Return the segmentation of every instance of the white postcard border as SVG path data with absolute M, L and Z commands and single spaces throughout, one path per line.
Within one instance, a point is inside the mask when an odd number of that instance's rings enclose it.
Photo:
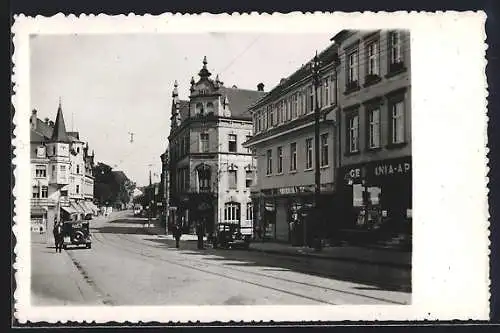
M 16 263 L 15 317 L 21 322 L 94 321 L 101 324 L 110 321 L 125 322 L 254 321 L 418 320 L 489 319 L 489 230 L 487 197 L 486 74 L 484 12 L 388 13 L 335 13 L 246 14 L 198 15 L 165 14 L 158 16 L 145 16 L 68 15 L 58 14 L 52 17 L 18 15 L 12 28 L 14 47 L 14 93 L 12 100 L 15 107 L 13 144 L 14 150 L 15 201 L 13 230 L 16 237 Z M 106 33 L 197 33 L 223 31 L 239 32 L 298 33 L 331 32 L 332 36 L 341 29 L 375 29 L 403 28 L 411 31 L 412 91 L 413 206 L 414 245 L 412 287 L 412 305 L 370 306 L 245 306 L 87 307 L 34 307 L 30 305 L 30 191 L 29 128 L 28 121 L 30 113 L 29 34 Z

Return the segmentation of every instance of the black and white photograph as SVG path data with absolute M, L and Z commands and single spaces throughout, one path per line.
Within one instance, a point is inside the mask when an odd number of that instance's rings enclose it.
M 29 208 L 16 223 L 29 233 L 26 254 L 30 259 L 22 274 L 30 284 L 24 288 L 32 310 L 56 307 L 80 307 L 105 308 L 145 306 L 226 306 L 305 306 L 352 306 L 411 307 L 415 299 L 414 230 L 419 221 L 434 223 L 427 215 L 413 223 L 415 186 L 414 167 L 415 114 L 414 71 L 413 31 L 410 25 L 334 25 L 329 29 L 306 31 L 210 29 L 210 20 L 204 29 L 134 32 L 130 28 L 119 32 L 98 32 L 96 28 L 68 33 L 50 28 L 46 34 L 37 30 L 26 35 L 24 60 L 26 76 L 22 118 L 16 118 L 30 135 L 22 150 L 29 150 L 29 162 L 23 170 L 30 172 L 30 185 L 25 179 L 22 191 L 29 192 Z M 420 246 L 426 242 L 420 232 Z

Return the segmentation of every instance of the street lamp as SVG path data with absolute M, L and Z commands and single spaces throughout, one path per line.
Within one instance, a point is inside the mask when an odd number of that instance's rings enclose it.
M 320 198 L 320 185 L 321 187 L 320 177 L 320 113 L 318 97 L 318 89 L 321 83 L 320 80 L 320 68 L 321 64 L 316 51 L 315 56 L 311 65 L 313 85 L 314 86 L 315 106 L 314 112 L 315 126 L 315 181 L 315 220 L 320 226 L 323 222 L 322 219 L 321 208 L 319 204 Z M 321 250 L 321 241 L 314 238 L 315 242 L 314 247 Z M 319 244 L 315 243 L 319 241 Z

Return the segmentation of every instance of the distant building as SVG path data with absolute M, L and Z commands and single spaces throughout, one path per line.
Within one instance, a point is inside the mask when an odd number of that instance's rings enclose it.
M 380 219 L 394 230 L 408 232 L 411 219 L 412 199 L 411 116 L 411 82 L 410 35 L 409 31 L 393 30 L 376 30 L 372 31 L 344 30 L 331 39 L 340 47 L 340 58 L 339 81 L 341 112 L 341 132 L 339 138 L 341 142 L 341 167 L 338 175 L 342 201 L 342 219 L 345 229 L 369 228 Z
M 47 118 L 44 122 L 37 118 L 37 111 L 33 110 L 30 120 L 30 140 L 32 179 L 31 220 L 35 230 L 41 227 L 51 228 L 56 217 L 64 220 L 90 217 L 96 213 L 97 208 L 93 203 L 93 177 L 91 173 L 86 172 L 85 166 L 93 163 L 93 155 L 88 155 L 88 144 L 85 148 L 77 132 L 66 132 L 62 109 L 59 103 L 55 124 Z
M 168 204 L 169 202 L 169 174 L 168 170 L 169 166 L 169 158 L 168 149 L 159 157 L 161 158 L 162 168 L 160 178 L 160 188 L 159 192 L 161 199 L 161 222 L 166 224 L 168 216 L 168 212 L 169 208 Z
M 249 106 L 265 95 L 261 84 L 257 91 L 224 86 L 217 76 L 214 80 L 210 78 L 211 74 L 207 68 L 206 57 L 203 61 L 203 67 L 198 74 L 200 78 L 196 83 L 192 77 L 189 100 L 180 100 L 178 96 L 177 83 L 174 84 L 169 142 L 170 209 L 172 220 L 183 224 L 185 232 L 194 232 L 194 221 L 204 220 L 207 233 L 213 232 L 217 222 L 227 222 L 241 225 L 243 233 L 252 233 L 253 206 L 250 197 L 250 188 L 255 178 L 255 162 L 251 151 L 243 147 L 242 143 L 250 138 L 252 131 L 252 120 L 247 110 Z
M 315 205 L 315 120 L 314 116 L 315 106 L 315 94 L 312 77 L 312 70 L 309 62 L 284 79 L 265 96 L 249 108 L 253 121 L 253 136 L 243 144 L 254 151 L 257 158 L 257 183 L 252 186 L 252 198 L 256 208 L 255 223 L 267 238 L 303 244 L 315 231 L 328 232 L 328 226 L 319 225 L 317 220 L 307 218 Z M 331 212 L 335 187 L 335 173 L 337 164 L 336 133 L 334 126 L 338 104 L 337 91 L 336 63 L 337 57 L 337 45 L 331 45 L 318 55 L 321 62 L 320 79 L 321 85 L 317 91 L 318 103 L 321 115 L 320 122 L 320 172 L 322 209 L 330 218 L 328 224 L 336 222 Z

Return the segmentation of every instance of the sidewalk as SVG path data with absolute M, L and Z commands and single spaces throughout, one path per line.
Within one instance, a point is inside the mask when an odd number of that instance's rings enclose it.
M 333 260 L 357 262 L 367 264 L 381 265 L 407 269 L 411 269 L 411 252 L 405 252 L 389 251 L 378 249 L 349 246 L 323 247 L 320 252 L 308 247 L 295 247 L 288 244 L 279 243 L 266 241 L 267 242 L 255 241 L 250 244 L 249 250 L 277 254 L 299 256 L 310 257 Z
M 294 256 L 310 257 L 331 260 L 355 262 L 365 264 L 378 265 L 411 270 L 411 252 L 395 251 L 389 251 L 381 249 L 349 246 L 324 247 L 320 252 L 308 247 L 294 247 L 289 244 L 267 241 L 263 242 L 259 241 L 254 241 L 250 243 L 249 251 L 256 251 L 266 253 Z M 172 235 L 165 235 L 165 228 L 160 226 L 158 220 L 153 220 L 151 227 L 146 227 L 145 231 L 150 234 L 155 235 L 161 235 L 165 238 L 170 240 L 174 239 Z M 183 234 L 180 241 L 193 241 L 197 240 L 197 235 L 191 235 Z
M 51 306 L 74 305 L 101 305 L 103 304 L 97 295 L 85 280 L 82 275 L 75 266 L 66 251 L 56 254 L 54 246 L 51 242 L 47 243 L 46 234 L 31 233 L 31 304 L 34 306 Z

